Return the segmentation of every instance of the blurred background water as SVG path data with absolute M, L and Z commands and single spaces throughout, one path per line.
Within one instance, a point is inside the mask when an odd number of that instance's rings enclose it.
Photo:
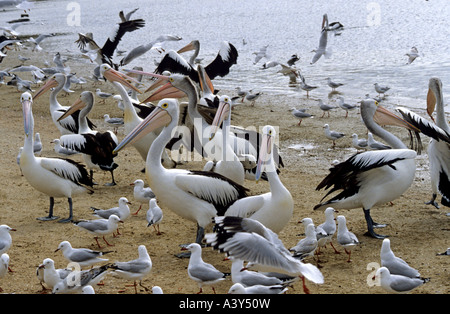
M 346 84 L 337 90 L 350 103 L 363 99 L 366 94 L 377 96 L 373 84 L 377 82 L 391 87 L 388 99 L 391 103 L 403 106 L 424 109 L 428 83 L 430 76 L 440 77 L 444 85 L 444 98 L 448 97 L 450 81 L 449 66 L 450 31 L 446 23 L 450 14 L 448 0 L 375 1 L 301 0 L 227 0 L 182 0 L 176 1 L 154 0 L 79 1 L 45 0 L 32 2 L 33 6 L 30 12 L 30 22 L 17 28 L 21 35 L 35 36 L 42 33 L 56 34 L 42 43 L 44 50 L 52 54 L 58 52 L 70 58 L 69 65 L 77 62 L 86 64 L 87 74 L 96 66 L 81 58 L 75 42 L 79 33 L 92 32 L 97 42 L 101 47 L 119 21 L 119 10 L 126 12 L 140 8 L 131 18 L 143 18 L 147 22 L 144 28 L 125 35 L 117 49 L 129 50 L 143 43 L 149 42 L 164 34 L 174 34 L 182 37 L 183 41 L 166 43 L 164 48 L 177 50 L 195 38 L 201 42 L 200 56 L 206 64 L 215 57 L 223 40 L 234 44 L 239 52 L 238 63 L 233 66 L 228 76 L 213 80 L 217 89 L 233 90 L 236 86 L 275 95 L 279 94 L 301 98 L 305 96 L 305 92 L 297 87 L 288 85 L 290 79 L 276 72 L 280 67 L 261 70 L 262 64 L 270 60 L 265 58 L 254 65 L 254 53 L 267 44 L 271 60 L 285 63 L 294 52 L 301 58 L 296 64 L 308 83 L 320 87 L 310 93 L 313 98 L 327 98 L 331 90 L 326 84 L 326 78 Z M 333 50 L 330 58 L 321 58 L 316 64 L 310 64 L 313 55 L 311 51 L 318 46 L 321 28 L 322 16 L 326 13 L 330 22 L 338 21 L 344 25 L 344 30 L 337 36 L 330 32 L 327 45 Z M 148 71 L 154 71 L 155 64 L 162 56 L 154 50 L 137 59 L 127 67 L 139 65 Z M 0 8 L 1 26 L 21 15 L 21 10 L 12 6 Z M 421 56 L 411 64 L 407 65 L 407 52 L 415 45 Z M 74 14 L 79 14 L 79 20 L 71 20 Z

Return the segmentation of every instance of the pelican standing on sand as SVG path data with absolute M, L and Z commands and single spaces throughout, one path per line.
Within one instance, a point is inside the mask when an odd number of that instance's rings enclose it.
M 348 209 L 362 207 L 367 224 L 368 234 L 376 238 L 382 238 L 386 237 L 373 232 L 375 227 L 384 227 L 385 225 L 375 223 L 372 219 L 370 211 L 374 206 L 384 204 L 400 197 L 412 184 L 415 174 L 415 162 L 416 152 L 407 148 L 403 142 L 391 133 L 385 130 L 374 122 L 374 114 L 383 114 L 396 120 L 400 126 L 409 126 L 405 121 L 382 107 L 373 99 L 366 99 L 361 102 L 361 116 L 369 131 L 378 136 L 395 149 L 363 152 L 354 155 L 330 169 L 330 173 L 319 183 L 316 190 L 332 188 L 321 200 L 336 190 L 342 190 L 339 194 L 330 199 L 315 206 L 314 209 L 324 209 L 330 206 L 336 209 Z
M 25 137 L 23 149 L 20 160 L 20 166 L 25 177 L 31 186 L 50 197 L 50 204 L 49 213 L 47 217 L 36 218 L 42 220 L 53 220 L 59 218 L 53 215 L 54 197 L 67 197 L 69 204 L 69 218 L 59 220 L 59 222 L 68 222 L 72 221 L 73 215 L 72 196 L 84 193 L 94 193 L 89 187 L 93 186 L 92 181 L 83 165 L 69 159 L 35 157 L 33 151 L 34 118 L 32 112 L 32 97 L 30 93 L 26 92 L 21 95 L 21 101 L 23 109 Z
M 196 243 L 202 243 L 205 228 L 212 223 L 212 218 L 219 214 L 223 214 L 228 207 L 238 199 L 247 196 L 247 190 L 229 179 L 213 172 L 193 171 L 182 169 L 165 169 L 161 163 L 161 156 L 162 152 L 172 136 L 173 129 L 178 125 L 179 113 L 179 105 L 176 99 L 170 98 L 161 100 L 153 111 L 146 119 L 124 138 L 114 151 L 118 152 L 129 144 L 157 128 L 163 127 L 162 131 L 152 144 L 147 156 L 146 171 L 149 185 L 155 194 L 160 204 L 184 218 L 197 223 L 197 232 Z

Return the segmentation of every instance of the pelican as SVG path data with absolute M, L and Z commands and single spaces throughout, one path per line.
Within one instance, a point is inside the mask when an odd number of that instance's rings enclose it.
M 257 167 L 256 168 L 256 181 L 260 179 L 261 173 L 265 170 L 270 187 L 270 192 L 259 195 L 246 197 L 239 200 L 232 204 L 225 213 L 225 216 L 236 216 L 255 219 L 275 233 L 279 233 L 291 219 L 293 214 L 294 204 L 291 194 L 283 184 L 278 176 L 275 165 L 273 153 L 273 147 L 276 136 L 276 129 L 272 126 L 268 125 L 263 128 L 262 132 L 263 136 L 261 144 Z
M 218 109 L 212 125 L 210 139 L 214 137 L 217 130 L 222 123 L 222 141 L 221 146 L 222 154 L 222 158 L 215 162 L 210 160 L 205 167 L 214 167 L 213 171 L 227 177 L 237 183 L 243 186 L 245 179 L 245 172 L 243 164 L 241 162 L 231 146 L 229 129 L 231 117 L 232 106 L 230 97 L 224 95 L 220 97 L 219 109 Z
M 74 111 L 80 110 L 79 119 L 79 125 L 80 125 L 78 134 L 74 134 L 64 135 L 60 137 L 60 142 L 62 146 L 79 152 L 83 154 L 84 159 L 90 170 L 91 180 L 93 176 L 93 169 L 100 169 L 111 173 L 112 182 L 105 185 L 111 186 L 116 184 L 114 178 L 113 172 L 118 166 L 113 160 L 116 155 L 112 151 L 117 146 L 118 142 L 116 135 L 112 131 L 100 132 L 91 130 L 86 123 L 85 118 L 92 109 L 94 102 L 94 94 L 90 91 L 83 91 L 78 99 L 65 114 L 60 117 L 59 120 L 63 119 Z
M 316 190 L 332 188 L 322 199 L 338 189 L 343 191 L 327 201 L 319 203 L 313 209 L 324 209 L 329 206 L 338 209 L 348 209 L 362 207 L 365 215 L 369 235 L 376 238 L 382 238 L 386 236 L 374 233 L 374 227 L 382 227 L 386 226 L 374 222 L 369 211 L 375 206 L 389 202 L 401 196 L 412 184 L 415 174 L 415 158 L 417 154 L 414 150 L 407 149 L 406 145 L 399 139 L 391 133 L 385 130 L 374 122 L 374 115 L 382 114 L 386 117 L 390 117 L 398 121 L 398 125 L 405 126 L 410 126 L 407 122 L 383 108 L 374 99 L 366 99 L 361 102 L 361 116 L 369 131 L 378 136 L 390 145 L 394 149 L 362 152 L 354 155 L 330 169 L 330 173 L 317 186 Z
M 33 150 L 34 118 L 32 112 L 32 97 L 30 93 L 26 92 L 21 95 L 21 101 L 23 109 L 24 120 L 25 138 L 23 149 L 20 160 L 20 166 L 25 177 L 31 186 L 50 197 L 50 205 L 48 217 L 36 218 L 40 220 L 53 220 L 59 218 L 53 215 L 54 197 L 64 197 L 68 198 L 69 206 L 69 218 L 59 220 L 59 222 L 68 222 L 72 220 L 73 216 L 72 196 L 88 192 L 92 195 L 93 191 L 89 187 L 94 186 L 90 178 L 87 171 L 83 165 L 69 159 L 35 157 Z
M 442 196 L 441 204 L 450 207 L 450 146 L 449 142 L 439 141 L 432 139 L 428 148 L 428 153 L 430 161 L 430 169 L 432 184 L 432 198 L 428 203 L 436 206 L 435 199 L 438 191 Z M 436 122 L 437 126 L 448 134 L 450 134 L 450 127 L 445 116 L 442 89 L 442 83 L 440 79 L 434 77 L 429 80 L 429 90 L 427 100 L 427 110 L 430 117 L 434 110 L 435 106 L 437 107 Z
M 190 43 L 176 52 L 171 50 L 165 55 L 156 69 L 154 73 L 161 74 L 165 71 L 168 71 L 172 73 L 179 73 L 187 75 L 194 81 L 198 83 L 199 79 L 197 72 L 193 65 L 195 59 L 198 55 L 200 45 L 199 41 L 195 40 Z M 229 72 L 232 65 L 236 64 L 238 56 L 237 49 L 231 43 L 224 41 L 221 45 L 220 49 L 214 60 L 205 67 L 205 70 L 211 80 L 218 76 L 226 76 Z M 187 61 L 178 54 L 191 50 L 195 50 L 189 61 Z
M 35 100 L 47 91 L 53 88 L 50 95 L 50 113 L 53 121 L 56 126 L 62 135 L 71 134 L 77 134 L 79 130 L 79 111 L 74 112 L 63 119 L 60 119 L 69 108 L 68 106 L 63 106 L 58 102 L 57 97 L 59 93 L 63 88 L 67 79 L 65 75 L 61 73 L 57 73 L 47 80 L 47 82 L 34 94 L 34 100 Z M 91 129 L 95 127 L 93 123 L 88 119 L 86 117 L 88 125 Z
M 146 162 L 146 172 L 148 179 L 148 184 L 155 194 L 161 205 L 166 207 L 178 215 L 186 219 L 197 223 L 197 232 L 196 243 L 201 243 L 205 228 L 212 223 L 212 218 L 223 213 L 236 200 L 247 196 L 247 189 L 220 175 L 212 172 L 194 171 L 182 169 L 165 169 L 161 163 L 161 155 L 166 145 L 171 138 L 174 128 L 178 125 L 179 113 L 179 105 L 177 99 L 162 99 L 154 110 L 146 119 L 124 138 L 120 144 L 115 148 L 114 153 L 117 153 L 127 145 L 137 140 L 141 137 L 157 128 L 164 127 L 149 149 Z
M 120 95 L 123 106 L 124 124 L 124 134 L 126 135 L 129 133 L 138 125 L 143 121 L 143 117 L 140 117 L 136 110 L 132 100 L 125 89 L 124 86 L 138 93 L 143 93 L 132 84 L 133 78 L 111 68 L 111 66 L 107 64 L 102 64 L 100 68 L 100 72 L 108 81 L 112 83 Z M 147 156 L 148 151 L 151 145 L 159 133 L 159 129 L 154 132 L 151 132 L 141 139 L 133 143 L 133 147 L 137 150 L 143 160 L 145 161 Z M 172 167 L 175 165 L 165 151 L 163 153 L 163 161 L 165 166 Z M 153 108 L 149 108 L 147 115 L 153 110 Z
M 428 147 L 428 153 L 430 164 L 430 171 L 432 190 L 432 199 L 427 203 L 439 208 L 438 204 L 435 200 L 438 193 L 442 195 L 441 203 L 445 206 L 450 207 L 450 141 L 450 128 L 445 116 L 442 91 L 442 81 L 438 78 L 434 77 L 429 80 L 429 88 L 427 98 L 427 112 L 433 121 L 434 119 L 432 116 L 436 106 L 437 110 L 435 124 L 406 109 L 401 107 L 396 110 L 401 113 L 404 119 L 416 127 L 424 134 L 432 138 Z

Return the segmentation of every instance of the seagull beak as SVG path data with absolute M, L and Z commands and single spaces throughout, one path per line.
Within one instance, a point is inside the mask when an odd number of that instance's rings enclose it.
M 22 103 L 23 114 L 24 122 L 24 129 L 26 136 L 28 136 L 31 128 L 31 121 L 30 117 L 31 115 L 31 111 L 32 101 L 28 100 L 23 100 Z
M 228 102 L 221 101 L 219 104 L 218 108 L 214 117 L 213 121 L 211 125 L 211 131 L 209 139 L 212 140 L 217 132 L 220 126 L 223 122 L 226 116 L 228 116 L 231 110 L 230 105 Z
M 67 109 L 65 113 L 57 119 L 58 122 L 63 119 L 67 117 L 73 113 L 84 108 L 87 105 L 79 98 L 76 102 L 71 105 L 69 109 Z
M 265 168 L 270 161 L 269 159 L 271 154 L 273 137 L 272 136 L 267 134 L 263 134 L 260 151 L 259 153 L 259 157 L 256 170 L 255 178 L 257 183 L 261 177 L 261 175 L 263 171 L 263 167 Z
M 46 92 L 52 88 L 56 87 L 58 85 L 57 81 L 53 78 L 50 78 L 35 94 L 33 97 L 34 99 L 38 98 L 38 97 Z
M 131 144 L 137 141 L 152 131 L 159 128 L 167 125 L 171 122 L 172 118 L 171 117 L 166 110 L 159 108 L 161 107 L 156 107 L 145 119 L 130 132 L 114 150 L 113 153 L 117 153 L 125 147 L 126 145 Z
M 434 121 L 434 119 L 432 116 L 433 113 L 435 109 L 436 101 L 436 97 L 434 93 L 431 89 L 429 89 L 427 95 L 427 112 L 431 119 Z
M 133 78 L 127 75 L 115 70 L 111 68 L 110 68 L 103 73 L 103 75 L 108 81 L 113 82 L 117 82 L 141 94 L 143 93 L 131 83 L 136 83 L 141 84 Z

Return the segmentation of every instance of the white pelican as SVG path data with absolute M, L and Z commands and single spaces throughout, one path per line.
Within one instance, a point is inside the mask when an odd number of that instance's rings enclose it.
M 118 166 L 114 161 L 115 154 L 111 151 L 117 146 L 118 142 L 116 135 L 112 131 L 100 132 L 91 130 L 87 125 L 85 118 L 92 109 L 94 102 L 94 94 L 90 91 L 85 91 L 80 94 L 79 99 L 74 103 L 66 113 L 59 118 L 59 120 L 63 119 L 74 111 L 80 110 L 79 119 L 79 133 L 66 135 L 61 136 L 60 141 L 61 145 L 70 149 L 75 150 L 83 154 L 84 159 L 90 171 L 91 180 L 93 176 L 93 169 L 100 169 L 111 173 L 112 182 L 105 185 L 116 185 L 113 172 Z
M 124 124 L 124 134 L 126 135 L 134 129 L 144 119 L 136 111 L 135 107 L 132 100 L 125 89 L 124 86 L 136 92 L 143 93 L 132 84 L 133 78 L 126 75 L 113 69 L 107 64 L 102 64 L 100 68 L 100 72 L 108 81 L 112 83 L 120 95 L 123 106 Z M 141 139 L 133 143 L 133 147 L 137 150 L 143 160 L 146 160 L 148 150 L 159 133 L 159 129 L 154 132 L 151 132 Z M 166 167 L 174 167 L 174 163 L 165 151 L 163 153 L 163 162 Z M 154 108 L 149 108 L 148 113 Z M 147 110 L 146 111 L 146 115 L 148 115 Z
M 56 126 L 62 135 L 71 134 L 77 134 L 79 130 L 79 111 L 74 111 L 71 115 L 67 116 L 63 119 L 59 118 L 70 108 L 67 106 L 63 106 L 58 102 L 57 97 L 59 93 L 63 88 L 67 79 L 65 75 L 61 73 L 57 73 L 47 80 L 47 82 L 34 94 L 34 101 L 36 99 L 47 91 L 52 89 L 50 96 L 50 113 L 53 121 Z M 90 120 L 86 118 L 89 128 L 94 128 L 95 126 Z
M 450 208 L 450 143 L 445 141 L 439 141 L 435 139 L 432 139 L 428 147 L 428 153 L 430 161 L 430 171 L 432 183 L 432 198 L 428 203 L 437 206 L 435 199 L 438 191 L 442 196 L 441 203 Z M 442 81 L 438 78 L 431 78 L 429 81 L 429 90 L 427 100 L 428 113 L 430 117 L 434 110 L 435 106 L 437 111 L 436 118 L 436 125 L 445 132 L 450 135 L 450 127 L 445 116 L 442 89 Z
M 273 154 L 273 147 L 276 136 L 276 131 L 274 127 L 268 125 L 263 128 L 263 137 L 260 148 L 258 163 L 256 169 L 256 180 L 259 180 L 263 171 L 266 173 L 271 191 L 260 195 L 251 196 L 238 200 L 228 208 L 224 216 L 236 216 L 250 218 L 258 221 L 275 233 L 279 233 L 291 219 L 293 214 L 294 204 L 291 194 L 281 181 L 276 170 Z
M 204 166 L 206 167 L 211 166 L 208 164 L 212 164 L 213 171 L 229 178 L 238 184 L 243 185 L 245 180 L 245 173 L 243 164 L 242 164 L 231 146 L 231 142 L 229 128 L 231 120 L 232 105 L 231 100 L 227 95 L 221 96 L 218 110 L 212 124 L 210 139 L 214 137 L 217 130 L 222 123 L 222 140 L 221 144 L 222 158 L 216 161 L 210 161 Z
M 179 111 L 179 105 L 177 99 L 162 99 L 154 110 L 146 119 L 124 138 L 114 151 L 116 153 L 129 144 L 157 128 L 164 127 L 149 149 L 146 164 L 146 171 L 149 186 L 155 194 L 160 204 L 184 218 L 197 223 L 197 235 L 196 242 L 201 243 L 204 233 L 204 229 L 211 224 L 214 216 L 221 214 L 234 202 L 238 199 L 246 196 L 248 190 L 223 176 L 211 172 L 193 171 L 182 169 L 165 169 L 161 163 L 161 155 L 166 145 L 171 138 L 173 129 L 178 125 Z
M 199 83 L 199 79 L 197 71 L 194 67 L 194 61 L 198 54 L 200 45 L 199 41 L 195 40 L 190 43 L 176 52 L 172 50 L 165 55 L 156 69 L 154 73 L 161 74 L 165 71 L 168 71 L 172 73 L 179 73 L 187 75 L 195 82 Z M 232 65 L 236 64 L 238 56 L 237 49 L 231 43 L 224 41 L 221 45 L 220 49 L 214 60 L 205 67 L 205 71 L 211 80 L 218 76 L 222 77 L 228 74 Z M 189 62 L 182 58 L 179 54 L 191 50 L 195 50 L 194 54 L 191 57 Z
M 30 93 L 26 92 L 21 95 L 21 101 L 23 109 L 24 120 L 25 138 L 23 149 L 20 160 L 20 166 L 25 177 L 31 186 L 50 197 L 50 201 L 49 216 L 37 219 L 42 220 L 53 220 L 59 218 L 53 215 L 54 197 L 67 197 L 69 204 L 69 217 L 58 222 L 67 222 L 71 221 L 73 217 L 72 196 L 83 193 L 94 193 L 87 187 L 92 187 L 93 183 L 84 166 L 69 159 L 35 157 L 33 153 L 33 147 L 34 121 L 32 111 L 32 97 Z
M 382 238 L 386 237 L 374 232 L 373 228 L 385 226 L 372 221 L 370 210 L 375 206 L 389 202 L 399 197 L 409 188 L 413 181 L 416 167 L 415 162 L 416 152 L 407 148 L 403 142 L 391 133 L 385 130 L 374 122 L 374 114 L 383 114 L 396 120 L 400 126 L 411 127 L 407 122 L 383 108 L 374 99 L 366 99 L 361 102 L 361 116 L 367 128 L 374 134 L 380 137 L 395 149 L 362 152 L 354 155 L 345 161 L 338 164 L 331 168 L 329 174 L 317 186 L 316 190 L 332 188 L 321 200 L 336 190 L 342 190 L 339 194 L 330 199 L 315 206 L 314 209 L 324 209 L 330 206 L 336 209 L 347 209 L 363 207 L 369 235 L 376 238 Z

